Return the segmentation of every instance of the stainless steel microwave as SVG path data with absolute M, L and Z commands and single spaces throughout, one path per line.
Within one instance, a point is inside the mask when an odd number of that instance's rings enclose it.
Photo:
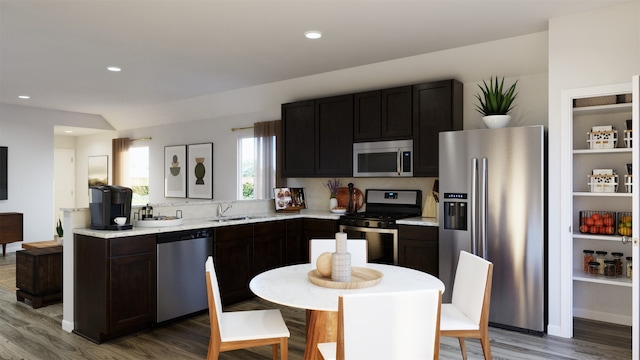
M 398 140 L 394 141 L 366 142 L 353 144 L 353 177 L 413 177 L 413 140 Z

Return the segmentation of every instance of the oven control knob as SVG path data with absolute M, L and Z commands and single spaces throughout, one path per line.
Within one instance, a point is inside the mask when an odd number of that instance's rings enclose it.
M 379 223 L 378 221 L 377 227 L 380 228 L 384 228 L 385 226 L 385 222 L 381 221 Z
M 369 227 L 370 223 L 369 221 L 365 221 L 363 225 L 365 226 L 363 227 Z

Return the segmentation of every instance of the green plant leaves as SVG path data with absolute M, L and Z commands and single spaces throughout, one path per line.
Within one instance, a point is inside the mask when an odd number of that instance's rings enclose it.
M 517 81 L 504 92 L 504 76 L 500 82 L 497 77 L 490 77 L 490 83 L 488 84 L 483 79 L 483 85 L 478 84 L 478 86 L 482 92 L 482 95 L 476 92 L 475 96 L 479 102 L 476 106 L 476 110 L 485 116 L 494 115 L 506 115 L 513 107 L 513 102 L 517 97 L 518 93 L 515 92 Z

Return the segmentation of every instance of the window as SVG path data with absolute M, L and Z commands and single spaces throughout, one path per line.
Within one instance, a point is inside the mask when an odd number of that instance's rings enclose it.
M 265 137 L 240 137 L 238 140 L 238 177 L 239 181 L 238 186 L 238 199 L 244 200 L 257 199 L 269 199 L 273 197 L 272 192 L 276 182 L 276 145 L 275 136 L 267 136 Z
M 238 199 L 243 200 L 247 200 L 254 199 L 255 173 L 255 162 L 254 141 L 254 137 L 242 137 L 238 139 L 238 157 L 239 161 L 238 168 L 239 175 L 238 176 L 239 182 L 238 187 L 239 191 L 238 195 Z
M 133 194 L 132 197 L 132 206 L 145 205 L 149 202 L 149 147 L 130 147 L 128 152 L 129 156 L 129 165 L 130 183 Z

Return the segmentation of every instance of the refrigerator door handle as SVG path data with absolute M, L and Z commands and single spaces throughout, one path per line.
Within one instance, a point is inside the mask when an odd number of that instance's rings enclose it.
M 485 156 L 482 160 L 482 169 L 480 193 L 480 221 L 480 230 L 479 239 L 480 241 L 479 246 L 481 250 L 477 255 L 486 259 L 487 257 L 487 246 L 488 224 L 487 220 L 488 208 L 488 160 Z
M 478 234 L 477 223 L 478 197 L 478 158 L 471 158 L 471 188 L 470 205 L 471 229 L 470 233 L 471 247 L 471 254 L 477 255 Z

